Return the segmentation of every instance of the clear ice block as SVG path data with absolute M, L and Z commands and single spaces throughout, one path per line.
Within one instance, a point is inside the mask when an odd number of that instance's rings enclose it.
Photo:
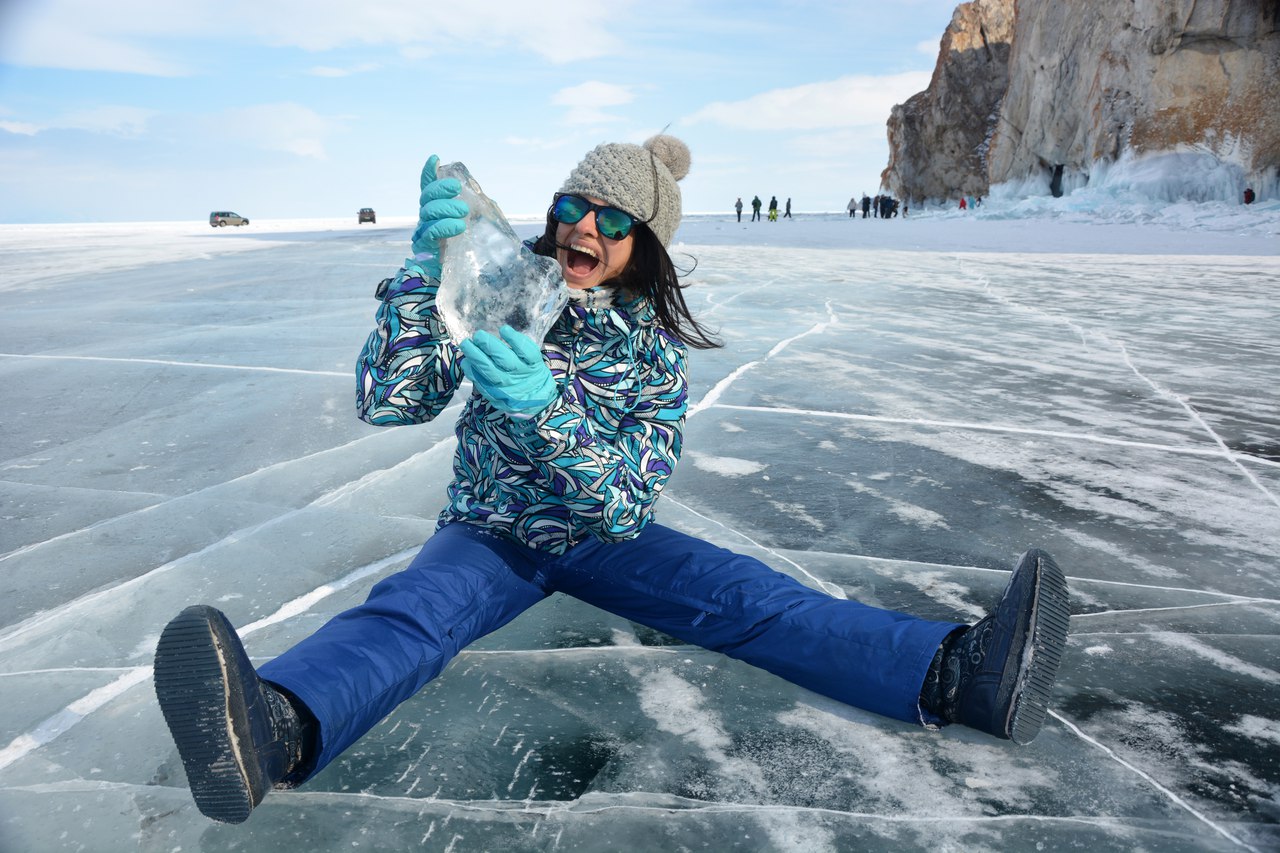
M 459 343 L 480 328 L 497 335 L 502 325 L 508 325 L 541 343 L 568 300 L 568 290 L 556 259 L 535 255 L 524 247 L 498 206 L 486 196 L 465 166 L 459 162 L 438 167 L 437 177 L 456 177 L 463 185 L 459 196 L 471 208 L 463 234 L 441 241 L 441 282 L 436 303 L 453 342 Z

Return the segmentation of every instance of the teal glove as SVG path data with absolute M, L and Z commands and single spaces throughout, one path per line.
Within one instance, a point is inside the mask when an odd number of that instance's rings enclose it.
M 501 339 L 481 329 L 459 345 L 465 357 L 461 365 L 478 392 L 500 410 L 509 415 L 528 418 L 537 414 L 558 396 L 558 389 L 540 347 L 529 337 L 504 324 L 500 329 Z
M 436 179 L 436 171 L 439 160 L 438 156 L 431 154 L 421 173 L 420 221 L 412 237 L 412 248 L 415 258 L 430 276 L 440 279 L 439 241 L 461 234 L 465 229 L 465 218 L 470 212 L 468 205 L 457 197 L 461 190 L 461 183 L 455 178 Z

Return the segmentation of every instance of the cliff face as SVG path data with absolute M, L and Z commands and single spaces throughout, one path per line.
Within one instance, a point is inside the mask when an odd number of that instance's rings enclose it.
M 987 185 L 984 153 L 998 106 L 1007 88 L 1010 48 L 1014 22 L 1014 0 L 976 0 L 959 5 L 942 37 L 938 61 L 927 89 L 893 108 L 888 124 L 890 163 L 882 175 L 882 184 L 896 196 L 911 199 L 944 198 L 961 193 L 986 195 Z
M 990 70 L 946 49 L 947 35 L 930 88 L 894 110 L 889 122 L 891 159 L 882 179 L 892 192 L 912 198 L 945 198 L 961 193 L 984 194 L 991 183 L 1034 181 L 1056 191 L 1086 184 L 1093 170 L 1126 154 L 1198 151 L 1235 165 L 1242 181 L 1274 187 L 1280 166 L 1280 1 L 1266 0 L 1018 0 L 1012 3 L 971 3 L 959 8 L 951 26 L 955 29 L 965 6 L 1004 6 L 1012 26 L 1005 71 L 979 80 L 966 76 Z M 949 132 L 936 126 L 942 122 L 963 129 L 971 157 L 937 157 L 933 142 Z M 951 105 L 947 92 L 966 87 L 983 91 L 995 108 L 976 103 Z M 912 106 L 918 101 L 936 106 L 924 112 Z

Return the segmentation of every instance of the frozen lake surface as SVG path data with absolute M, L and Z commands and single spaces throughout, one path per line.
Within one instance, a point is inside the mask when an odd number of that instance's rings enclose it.
M 478 644 L 300 791 L 273 794 L 241 827 L 218 826 L 197 813 L 153 694 L 150 661 L 161 627 L 188 603 L 213 603 L 228 613 L 259 663 L 288 647 L 406 563 L 432 531 L 450 471 L 455 407 L 429 425 L 375 430 L 354 418 L 354 360 L 373 323 L 375 283 L 397 271 L 412 223 L 270 222 L 213 231 L 201 223 L 0 227 L 0 496 L 0 851 L 447 850 L 1278 850 L 1280 835 L 1280 211 L 1258 209 L 1182 224 L 962 217 L 947 213 L 886 222 L 821 215 L 753 225 L 707 215 L 687 219 L 673 253 L 679 266 L 697 258 L 687 299 L 728 345 L 690 356 L 691 401 L 683 461 L 659 505 L 658 520 L 745 552 L 830 593 L 934 618 L 973 621 L 986 612 L 1020 551 L 1038 545 L 1057 557 L 1072 584 L 1072 633 L 1051 716 L 1036 743 L 1022 749 L 958 727 L 931 732 L 842 706 L 755 670 L 557 595 Z

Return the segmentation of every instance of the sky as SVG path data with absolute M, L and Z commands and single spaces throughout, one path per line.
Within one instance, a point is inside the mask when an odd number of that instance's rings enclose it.
M 851 196 L 875 192 L 888 158 L 886 123 L 890 109 L 927 86 L 955 0 L 775 0 L 618 0 L 608 3 L 571 0 L 539 5 L 506 1 L 430 4 L 414 0 L 223 0 L 217 3 L 174 3 L 170 0 L 5 0 L 0 15 L 0 223 L 203 220 L 215 208 L 260 218 L 345 216 L 367 205 L 388 216 L 416 213 L 418 175 L 428 154 L 463 162 L 508 215 L 538 214 L 581 156 L 599 142 L 639 142 L 665 128 L 690 144 L 694 166 L 682 185 L 686 212 L 727 211 L 738 197 L 791 198 L 795 211 L 840 211 Z

